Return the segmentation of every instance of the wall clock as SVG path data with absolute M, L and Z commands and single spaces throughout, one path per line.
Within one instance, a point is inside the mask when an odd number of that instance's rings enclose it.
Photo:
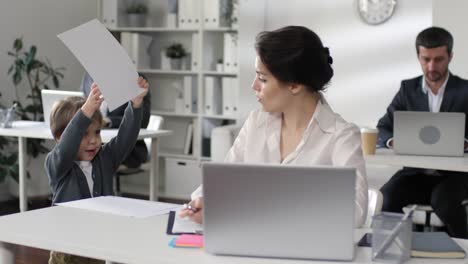
M 374 25 L 380 24 L 388 20 L 393 14 L 395 10 L 396 4 L 396 0 L 357 0 L 358 4 L 358 10 L 360 15 L 364 22 L 369 24 Z

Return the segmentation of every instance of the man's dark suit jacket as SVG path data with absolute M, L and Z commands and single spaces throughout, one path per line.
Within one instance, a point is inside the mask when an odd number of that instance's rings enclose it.
M 394 111 L 429 111 L 428 99 L 428 95 L 422 91 L 422 87 L 423 75 L 412 79 L 402 81 L 400 90 L 395 96 L 391 104 L 387 109 L 386 113 L 379 121 L 377 126 L 379 131 L 378 140 L 378 147 L 387 147 L 386 142 L 393 137 L 393 125 Z M 463 112 L 468 118 L 468 81 L 457 76 L 450 74 L 446 85 L 444 94 L 440 109 L 440 112 Z M 468 138 L 468 122 L 465 120 L 465 138 Z

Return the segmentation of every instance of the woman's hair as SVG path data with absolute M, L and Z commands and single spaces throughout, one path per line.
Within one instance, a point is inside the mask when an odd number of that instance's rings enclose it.
M 265 31 L 257 34 L 255 48 L 260 59 L 270 72 L 280 81 L 286 83 L 298 83 L 306 86 L 309 91 L 314 92 L 323 91 L 333 75 L 333 70 L 331 66 L 333 61 L 328 48 L 324 47 L 318 35 L 306 27 L 298 26 L 288 26 L 272 31 Z
M 55 103 L 52 109 L 50 116 L 50 125 L 51 131 L 55 139 L 60 138 L 63 132 L 77 111 L 78 112 L 85 102 L 85 98 L 81 97 L 73 96 L 59 101 Z M 102 125 L 102 120 L 103 120 L 101 112 L 98 110 L 92 115 L 92 122 L 98 122 L 98 124 Z

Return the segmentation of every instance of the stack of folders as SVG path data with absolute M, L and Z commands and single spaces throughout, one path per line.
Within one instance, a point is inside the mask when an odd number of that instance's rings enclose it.
M 197 97 L 196 82 L 196 78 L 195 78 L 191 76 L 184 76 L 183 81 L 183 91 L 184 105 L 185 113 L 190 114 L 194 113 L 196 112 L 197 104 Z
M 221 83 L 222 89 L 222 114 L 226 116 L 233 116 L 237 114 L 238 96 L 237 92 L 239 83 L 238 82 L 238 78 L 228 77 L 222 77 L 222 85 Z
M 179 28 L 191 29 L 195 29 L 199 28 L 200 24 L 201 24 L 199 8 L 198 7 L 199 2 L 194 0 L 178 0 L 178 22 Z
M 205 79 L 205 87 L 204 100 L 205 106 L 204 108 L 205 114 L 210 115 L 218 115 L 222 113 L 221 87 L 220 78 L 211 76 L 206 76 Z
M 224 63 L 224 72 L 233 73 L 237 73 L 239 69 L 238 68 L 238 58 L 237 43 L 238 43 L 237 39 L 237 35 L 234 33 L 228 32 L 230 33 L 224 33 L 224 43 L 223 47 L 224 51 L 223 55 Z

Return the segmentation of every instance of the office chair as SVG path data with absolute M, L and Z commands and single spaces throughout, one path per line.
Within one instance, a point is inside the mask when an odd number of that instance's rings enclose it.
M 419 225 L 423 226 L 423 230 L 426 231 L 435 231 L 445 226 L 443 222 L 440 219 L 435 213 L 430 205 L 418 205 L 416 209 L 413 214 L 413 224 L 415 225 Z M 408 205 L 403 208 L 403 212 L 407 212 L 412 206 L 413 205 Z
M 372 221 L 373 216 L 380 213 L 382 208 L 383 200 L 383 196 L 381 192 L 377 189 L 368 188 L 368 207 L 366 220 L 363 226 L 368 228 L 371 227 Z
M 116 195 L 120 195 L 121 190 L 120 181 L 120 176 L 124 176 L 139 173 L 143 171 L 149 171 L 151 166 L 150 161 L 150 157 L 148 157 L 148 161 L 142 164 L 137 168 L 127 168 L 126 166 L 122 165 L 118 168 L 115 176 L 116 190 Z M 156 115 L 151 115 L 149 119 L 148 125 L 146 129 L 151 130 L 159 130 L 162 125 L 164 120 L 163 117 Z M 148 150 L 148 156 L 151 152 L 151 138 L 145 138 L 144 141 L 146 146 Z

